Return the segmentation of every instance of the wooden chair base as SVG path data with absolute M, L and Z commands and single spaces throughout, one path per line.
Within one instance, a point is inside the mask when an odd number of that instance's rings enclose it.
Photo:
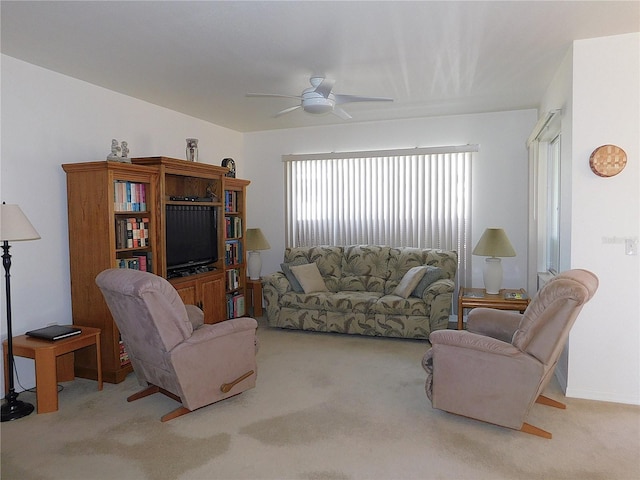
M 522 427 L 520 431 L 542 437 L 548 439 L 552 439 L 552 435 L 551 433 L 529 424 L 523 423 Z M 535 402 L 536 403 L 561 409 L 566 409 L 566 405 L 562 403 L 542 395 L 539 395 Z
M 128 397 L 126 401 L 131 402 L 149 396 L 156 393 L 161 393 L 181 403 L 181 399 L 177 396 L 170 392 L 155 385 L 149 385 L 148 387 Z M 168 413 L 161 417 L 161 421 L 165 422 L 186 414 L 192 411 L 183 406 L 181 406 L 176 409 Z
M 156 385 L 149 384 L 149 386 L 140 391 L 133 394 L 127 398 L 128 403 L 149 396 L 156 393 L 161 393 L 175 400 L 180 403 L 182 403 L 181 398 L 174 394 Z M 252 369 L 229 383 L 224 383 L 220 386 L 220 390 L 224 393 L 230 392 L 232 388 L 242 381 L 249 377 L 255 373 Z M 191 412 L 189 409 L 181 405 L 181 406 L 161 417 L 161 421 L 164 422 L 168 421 Z

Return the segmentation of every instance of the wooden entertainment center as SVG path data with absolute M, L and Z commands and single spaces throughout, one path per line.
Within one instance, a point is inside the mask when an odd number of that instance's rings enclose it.
M 245 314 L 246 276 L 246 252 L 244 245 L 246 226 L 246 188 L 251 182 L 225 176 L 229 170 L 225 167 L 164 157 L 133 158 L 131 163 L 104 161 L 67 164 L 61 165 L 67 176 L 69 246 L 73 324 L 100 328 L 103 381 L 120 383 L 132 369 L 122 345 L 119 332 L 95 282 L 96 275 L 107 268 L 134 268 L 147 271 L 168 278 L 166 255 L 167 224 L 166 219 L 167 206 L 177 205 L 213 207 L 217 212 L 217 260 L 207 265 L 173 274 L 169 279 L 185 303 L 197 305 L 203 309 L 206 323 L 214 323 Z M 75 372 L 77 376 L 94 379 L 98 378 L 96 357 L 80 351 L 75 354 Z

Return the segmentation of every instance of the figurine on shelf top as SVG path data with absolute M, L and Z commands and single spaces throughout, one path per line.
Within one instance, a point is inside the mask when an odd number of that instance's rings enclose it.
M 111 148 L 111 153 L 107 157 L 107 161 L 116 161 L 126 163 L 131 163 L 131 159 L 129 157 L 129 150 L 127 141 L 121 141 L 121 147 L 116 139 L 112 139 Z

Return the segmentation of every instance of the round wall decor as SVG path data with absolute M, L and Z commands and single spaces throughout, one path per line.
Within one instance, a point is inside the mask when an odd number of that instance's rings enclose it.
M 589 164 L 593 172 L 597 175 L 603 177 L 611 177 L 616 175 L 622 171 L 625 167 L 627 162 L 627 157 L 624 150 L 614 145 L 602 145 L 594 150 L 590 157 Z

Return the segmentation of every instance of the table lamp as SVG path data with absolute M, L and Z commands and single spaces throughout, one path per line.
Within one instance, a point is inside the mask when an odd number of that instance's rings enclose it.
M 483 276 L 484 283 L 487 294 L 498 294 L 502 285 L 503 271 L 500 257 L 515 257 L 516 253 L 504 230 L 500 228 L 487 228 L 484 232 L 471 254 L 481 256 L 487 256 Z
M 262 263 L 259 251 L 270 249 L 270 245 L 259 227 L 246 230 L 245 247 L 249 251 L 248 266 L 248 272 L 251 280 L 256 280 L 260 279 Z
M 0 236 L 3 252 L 2 258 L 5 271 L 7 331 L 7 370 L 9 391 L 1 408 L 1 422 L 15 420 L 27 416 L 33 412 L 34 408 L 32 404 L 18 400 L 18 396 L 14 388 L 14 366 L 12 328 L 10 284 L 10 276 L 11 258 L 9 241 L 23 241 L 40 239 L 41 237 L 31 224 L 18 205 L 8 205 L 3 202 L 1 206 L 0 227 Z

